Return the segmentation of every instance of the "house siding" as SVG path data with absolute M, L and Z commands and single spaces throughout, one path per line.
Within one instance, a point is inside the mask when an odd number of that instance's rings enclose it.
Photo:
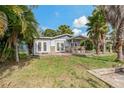
M 64 45 L 64 51 L 62 52 L 65 52 L 65 47 L 69 46 L 68 47 L 70 46 L 69 42 L 67 42 L 67 38 L 68 39 L 71 37 L 69 36 L 62 36 L 60 37 L 59 37 L 51 39 L 41 39 L 43 38 L 35 39 L 34 42 L 34 55 L 37 55 L 45 53 L 57 52 L 61 52 L 59 51 L 57 51 L 57 43 L 61 43 L 59 44 L 63 43 Z M 47 51 L 43 51 L 43 42 L 46 42 L 47 44 Z M 41 51 L 38 51 L 38 42 L 41 42 L 42 43 L 41 47 L 42 45 Z

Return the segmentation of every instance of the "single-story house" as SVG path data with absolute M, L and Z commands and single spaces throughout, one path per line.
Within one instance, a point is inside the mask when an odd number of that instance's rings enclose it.
M 35 38 L 34 41 L 34 48 L 33 52 L 34 50 L 34 55 L 37 55 L 49 53 L 60 53 L 67 52 L 71 52 L 71 48 L 77 46 L 81 45 L 80 44 L 80 41 L 84 39 L 86 39 L 86 37 L 82 36 L 77 36 L 75 37 L 69 34 L 62 34 L 64 35 L 60 35 L 53 37 L 43 37 Z

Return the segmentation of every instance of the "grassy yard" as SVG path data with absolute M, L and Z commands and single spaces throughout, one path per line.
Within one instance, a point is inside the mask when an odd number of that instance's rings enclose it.
M 70 56 L 47 56 L 39 58 L 33 58 L 30 60 L 25 61 L 27 62 L 22 62 L 23 64 L 16 65 L 11 64 L 8 66 L 9 65 L 4 65 L 0 67 L 0 87 L 109 87 L 108 85 L 94 77 L 88 73 L 87 72 L 88 69 L 104 68 L 111 67 L 115 66 L 119 64 L 118 62 L 114 62 L 115 56 L 116 55 L 113 55 L 109 56 L 105 56 L 97 57 L 99 56 L 93 57 L 88 57 Z

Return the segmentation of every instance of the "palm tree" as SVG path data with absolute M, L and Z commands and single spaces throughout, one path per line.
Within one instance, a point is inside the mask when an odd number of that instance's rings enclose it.
M 94 44 L 96 48 L 96 54 L 99 54 L 100 50 L 100 46 L 102 46 L 103 54 L 105 51 L 105 36 L 108 31 L 108 26 L 103 15 L 102 11 L 98 8 L 97 8 L 93 11 L 92 16 L 90 16 L 88 17 L 89 23 L 87 23 L 88 29 L 87 28 L 89 38 L 91 38 L 92 39 Z
M 35 37 L 39 37 L 39 33 L 40 34 L 38 30 L 38 23 L 37 23 L 33 13 L 32 12 L 32 11 L 27 9 L 28 13 L 27 11 L 24 16 L 25 20 L 26 24 L 27 22 L 27 27 L 23 35 L 23 37 L 24 41 L 28 44 L 29 54 L 32 54 L 33 46 L 33 41 Z M 26 6 L 25 8 L 27 8 Z
M 8 26 L 10 35 L 7 40 L 5 46 L 5 47 L 2 52 L 3 52 L 3 56 L 6 51 L 8 47 L 11 48 L 13 47 L 15 50 L 16 62 L 19 62 L 18 49 L 18 35 L 21 31 L 25 30 L 25 24 L 24 19 L 21 15 L 22 12 L 23 14 L 23 10 L 18 6 L 1 6 L 1 11 L 5 13 L 7 16 L 9 22 Z
M 118 5 L 111 5 L 107 6 L 100 6 L 103 11 L 104 11 L 104 16 L 106 17 L 107 23 L 108 21 L 117 32 L 116 35 L 116 49 L 115 47 L 117 54 L 117 60 L 123 61 L 123 50 L 122 52 L 123 47 L 121 46 L 123 46 L 123 42 L 124 36 L 123 37 L 124 31 L 124 6 Z
M 30 13 L 32 13 L 30 9 L 29 10 L 28 6 L 18 6 L 15 5 L 11 6 L 0 6 L 0 11 L 1 11 L 5 14 L 6 14 L 8 21 L 8 29 L 5 34 L 6 35 L 2 38 L 1 42 L 4 47 L 4 49 L 0 51 L 1 53 L 1 59 L 5 59 L 9 57 L 12 53 L 12 50 L 15 54 L 16 63 L 17 62 L 19 62 L 19 56 L 18 49 L 19 43 L 21 40 L 25 40 L 26 42 L 30 42 L 30 40 L 34 38 L 35 34 L 37 33 L 36 31 L 37 27 L 36 29 L 36 24 L 35 24 L 36 22 L 33 15 L 32 14 L 28 15 L 25 15 L 25 12 L 29 14 Z
M 70 26 L 66 25 L 60 25 L 57 30 L 57 34 L 59 35 L 64 34 L 73 34 L 72 29 L 71 30 Z
M 113 31 L 109 33 L 110 37 L 112 41 L 113 47 L 115 50 L 116 42 L 116 32 L 114 28 Z
M 4 35 L 4 31 L 8 30 L 7 29 L 8 22 L 6 14 L 4 12 L 0 11 L 0 36 L 3 36 Z

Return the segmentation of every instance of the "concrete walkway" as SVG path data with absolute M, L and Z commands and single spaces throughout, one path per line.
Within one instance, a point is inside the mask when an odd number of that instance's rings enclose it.
M 107 69 L 106 68 L 104 69 L 98 69 L 92 70 L 88 70 L 89 73 L 93 75 L 99 79 L 103 81 L 112 87 L 117 88 L 124 88 L 124 72 L 119 72 L 115 73 L 115 68 L 111 68 Z

